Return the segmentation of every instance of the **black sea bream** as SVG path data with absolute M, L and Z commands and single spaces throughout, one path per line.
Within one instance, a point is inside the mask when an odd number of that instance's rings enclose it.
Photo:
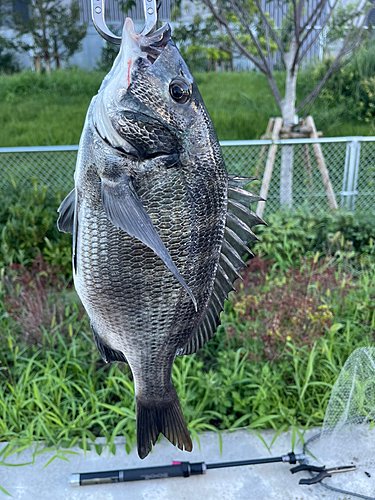
M 73 233 L 73 267 L 75 287 L 89 316 L 98 350 L 106 362 L 123 361 L 128 363 L 134 376 L 136 403 L 138 453 L 142 459 L 147 456 L 160 433 L 181 449 L 191 451 L 192 444 L 171 377 L 174 357 L 194 353 L 212 336 L 220 322 L 219 316 L 239 269 L 244 266 L 242 256 L 250 253 L 246 244 L 255 238 L 249 227 L 262 222 L 249 208 L 250 203 L 261 199 L 242 188 L 250 179 L 228 177 L 215 131 L 194 79 L 173 42 L 168 23 L 148 37 L 135 34 L 132 20 L 128 18 L 125 23 L 121 48 L 113 67 L 90 105 L 80 142 L 75 177 L 75 187 L 61 205 L 58 226 L 60 230 Z

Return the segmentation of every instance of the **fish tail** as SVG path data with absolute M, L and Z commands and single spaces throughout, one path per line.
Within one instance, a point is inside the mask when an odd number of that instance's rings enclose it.
M 142 459 L 149 454 L 159 435 L 161 432 L 173 445 L 177 445 L 180 450 L 192 451 L 192 442 L 184 419 L 175 388 L 172 383 L 164 399 L 155 401 L 148 401 L 137 396 L 136 401 L 137 433 L 138 456 Z

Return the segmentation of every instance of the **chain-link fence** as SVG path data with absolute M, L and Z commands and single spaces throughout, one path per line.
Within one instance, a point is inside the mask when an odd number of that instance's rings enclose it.
M 349 137 L 347 138 L 332 138 L 270 141 L 223 141 L 221 144 L 228 172 L 234 174 L 258 178 L 257 183 L 253 183 L 252 188 L 255 192 L 259 192 L 262 178 L 266 164 L 269 159 L 270 145 L 276 144 L 277 148 L 265 211 L 269 213 L 280 209 L 279 198 L 282 148 L 293 145 L 293 208 L 305 206 L 313 210 L 328 208 L 328 200 L 318 164 L 315 145 L 319 143 L 338 207 L 355 211 L 369 211 L 374 209 L 375 193 L 375 137 Z M 0 148 L 0 190 L 4 192 L 10 186 L 21 186 L 35 179 L 41 184 L 47 185 L 53 190 L 65 194 L 69 192 L 73 186 L 73 176 L 77 154 L 78 146 L 55 146 L 32 148 Z
M 266 211 L 271 212 L 280 208 L 280 178 L 282 155 L 282 150 L 287 146 L 293 146 L 293 208 L 306 206 L 314 210 L 328 208 L 328 199 L 319 168 L 315 145 L 319 144 L 336 200 L 339 208 L 355 211 L 375 210 L 375 137 L 348 137 L 340 138 L 310 139 L 269 141 L 245 141 L 223 142 L 222 147 L 225 160 L 229 172 L 257 177 L 259 181 L 259 189 L 266 164 L 269 159 L 269 152 L 271 144 L 277 144 L 277 149 L 267 198 Z

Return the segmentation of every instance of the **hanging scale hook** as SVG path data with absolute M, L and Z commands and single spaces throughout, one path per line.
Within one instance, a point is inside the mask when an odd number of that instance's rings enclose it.
M 91 0 L 91 14 L 94 25 L 99 34 L 107 41 L 116 44 L 121 44 L 122 36 L 117 36 L 111 32 L 105 21 L 105 0 Z M 149 35 L 154 29 L 157 22 L 157 7 L 156 0 L 142 0 L 145 19 L 145 25 L 140 35 Z

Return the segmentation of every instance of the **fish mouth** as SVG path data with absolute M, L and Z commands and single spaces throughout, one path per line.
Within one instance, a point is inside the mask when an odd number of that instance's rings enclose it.
M 148 61 L 150 65 L 155 62 L 171 39 L 171 29 L 168 23 L 164 24 L 161 28 L 151 34 L 146 36 L 137 34 L 134 28 L 134 24 L 131 18 L 126 18 L 123 33 L 123 44 L 130 44 L 134 45 L 143 53 L 143 57 Z
M 160 55 L 168 43 L 171 39 L 171 30 L 170 25 L 167 23 L 160 28 L 156 31 L 150 35 L 141 39 L 140 47 L 141 51 L 147 54 L 147 59 L 153 64 Z

